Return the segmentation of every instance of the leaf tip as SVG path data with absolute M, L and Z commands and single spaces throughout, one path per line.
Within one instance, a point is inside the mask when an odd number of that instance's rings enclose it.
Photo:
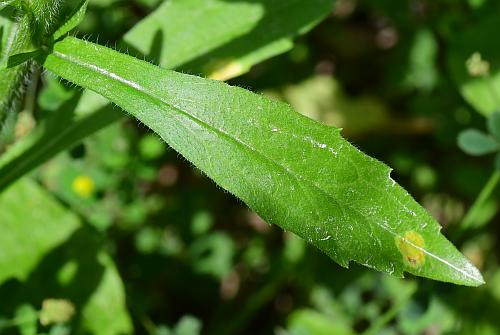
M 467 262 L 465 265 L 465 273 L 463 285 L 475 287 L 481 286 L 481 285 L 485 284 L 484 278 L 483 277 L 480 271 L 471 263 L 467 260 Z

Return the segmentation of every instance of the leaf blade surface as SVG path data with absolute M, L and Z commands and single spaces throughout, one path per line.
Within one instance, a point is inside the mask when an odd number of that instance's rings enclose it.
M 480 285 L 483 281 L 481 275 L 455 247 L 440 234 L 440 226 L 408 193 L 390 178 L 390 167 L 364 154 L 341 137 L 340 130 L 316 122 L 294 111 L 287 105 L 220 82 L 169 71 L 101 46 L 69 37 L 55 44 L 53 53 L 47 56 L 44 66 L 64 78 L 81 86 L 98 92 L 140 120 L 160 135 L 164 140 L 222 187 L 237 196 L 269 222 L 276 224 L 305 238 L 340 264 L 346 267 L 351 260 L 372 268 L 399 276 L 405 271 L 425 277 L 467 285 Z

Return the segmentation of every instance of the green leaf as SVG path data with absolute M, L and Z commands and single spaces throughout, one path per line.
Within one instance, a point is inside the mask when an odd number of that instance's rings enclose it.
M 41 54 L 41 50 L 33 50 L 35 51 L 31 51 L 23 53 L 16 54 L 9 57 L 7 63 L 7 68 L 11 68 L 22 64 L 36 57 Z
M 31 305 L 27 304 L 23 304 L 16 309 L 15 316 L 15 322 L 18 326 L 19 331 L 21 335 L 37 335 L 37 328 L 38 314 L 35 308 Z
M 77 228 L 79 224 L 77 216 L 66 210 L 61 205 L 57 203 L 37 185 L 32 181 L 25 179 L 14 185 L 0 195 L 0 245 L 2 249 L 0 253 L 0 283 L 9 278 L 14 277 L 22 280 L 26 278 L 31 270 L 47 252 L 61 243 Z
M 475 286 L 483 283 L 481 275 L 476 268 L 439 233 L 440 226 L 408 193 L 390 178 L 390 167 L 364 154 L 341 137 L 340 130 L 318 123 L 295 112 L 287 105 L 223 83 L 169 71 L 101 46 L 69 37 L 54 45 L 53 53 L 47 56 L 44 66 L 67 80 L 100 93 L 133 115 L 156 132 L 169 144 L 221 186 L 241 199 L 267 221 L 297 234 L 316 246 L 340 264 L 347 267 L 350 260 L 401 277 L 404 271 L 434 279 Z
M 331 12 L 334 0 L 286 0 L 225 1 L 221 0 L 183 0 L 165 2 L 153 13 L 143 20 L 124 36 L 125 42 L 151 58 L 161 66 L 167 68 L 180 68 L 196 73 L 203 73 L 215 79 L 224 80 L 246 72 L 254 65 L 266 59 L 289 50 L 293 45 L 293 38 L 308 31 Z
M 500 112 L 496 111 L 489 116 L 487 120 L 487 125 L 489 133 L 493 135 L 496 139 L 500 140 Z
M 311 309 L 297 309 L 288 317 L 288 328 L 289 334 L 294 335 L 308 334 L 323 335 L 335 334 L 338 335 L 350 335 L 354 334 L 348 325 L 343 324 L 336 320 L 332 320 L 332 318 L 328 316 Z
M 193 316 L 189 315 L 185 315 L 179 320 L 174 329 L 174 334 L 177 335 L 200 335 L 201 333 L 202 328 L 202 324 L 200 320 Z
M 88 3 L 88 0 L 82 0 L 79 5 L 75 7 L 74 11 L 70 14 L 68 18 L 62 26 L 54 33 L 53 38 L 55 40 L 57 40 L 64 35 L 79 25 L 83 19 L 85 15 Z
M 495 139 L 488 135 L 478 130 L 474 129 L 467 129 L 458 134 L 458 146 L 466 153 L 470 155 L 478 156 L 488 154 L 496 151 L 500 148 L 499 144 Z
M 104 266 L 105 270 L 101 282 L 90 298 L 83 310 L 82 326 L 89 334 L 104 335 L 109 335 L 130 334 L 132 331 L 132 324 L 126 309 L 125 293 L 125 289 L 122 281 L 114 263 L 107 254 L 101 252 L 98 256 L 99 263 Z
M 235 253 L 235 247 L 232 239 L 227 234 L 221 233 L 214 233 L 198 239 L 190 246 L 190 256 L 193 258 L 191 262 L 194 268 L 198 272 L 213 275 L 221 280 L 228 275 L 232 268 L 233 262 L 233 257 Z
M 23 281 L 17 287 L 19 291 L 9 296 L 5 290 L 13 290 L 16 286 L 10 285 L 6 287 L 0 285 L 0 296 L 2 296 L 2 307 L 15 306 L 28 299 L 37 307 L 41 300 L 50 301 L 48 294 L 67 299 L 68 303 L 75 304 L 75 313 L 81 313 L 78 324 L 82 331 L 74 333 L 90 333 L 100 335 L 115 335 L 132 333 L 132 324 L 126 309 L 124 286 L 115 265 L 108 255 L 102 251 L 101 238 L 92 230 L 86 229 L 81 223 L 77 215 L 65 208 L 40 186 L 29 178 L 23 178 L 0 195 L 0 242 L 1 247 L 0 258 L 0 284 L 13 277 Z M 59 313 L 51 315 L 47 309 L 40 315 L 45 323 L 51 323 L 62 319 L 54 320 L 63 316 Z

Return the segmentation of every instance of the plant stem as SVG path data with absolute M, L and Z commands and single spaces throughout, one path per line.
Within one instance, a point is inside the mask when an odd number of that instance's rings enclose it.
M 481 210 L 484 204 L 490 197 L 497 185 L 500 180 L 500 170 L 495 170 L 486 183 L 476 199 L 466 214 L 462 222 L 461 227 L 463 229 L 469 228 L 475 224 L 477 217 Z

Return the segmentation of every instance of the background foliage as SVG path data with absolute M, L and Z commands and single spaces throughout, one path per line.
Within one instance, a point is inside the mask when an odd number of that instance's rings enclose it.
M 86 16 L 75 34 L 93 41 L 101 41 L 161 65 L 220 79 L 236 78 L 229 82 L 289 102 L 295 109 L 311 118 L 343 128 L 343 135 L 364 151 L 394 167 L 393 176 L 442 223 L 443 231 L 482 272 L 487 283 L 479 288 L 466 288 L 415 278 L 400 280 L 353 265 L 346 271 L 302 240 L 265 223 L 229 194 L 224 193 L 149 131 L 94 94 L 81 91 L 45 72 L 37 74 L 36 86 L 30 88 L 13 135 L 19 139 L 12 148 L 22 151 L 25 140 L 41 143 L 32 159 L 42 161 L 63 148 L 50 145 L 56 133 L 65 139 L 63 147 L 70 147 L 0 195 L 0 333 L 193 334 L 427 334 L 497 334 L 500 328 L 497 312 L 500 306 L 499 238 L 496 157 L 499 130 L 496 113 L 500 106 L 499 46 L 496 37 L 500 4 L 493 0 L 435 1 L 401 1 L 339 0 L 327 18 L 305 35 L 296 38 L 320 20 L 329 1 L 316 0 L 310 11 L 303 10 L 300 1 L 289 1 L 288 21 L 278 16 L 280 1 L 214 1 L 213 15 L 228 15 L 205 21 L 196 18 L 199 1 L 134 1 L 90 0 Z M 236 36 L 212 36 L 211 45 L 181 42 L 194 32 L 219 24 L 230 24 L 234 18 L 253 39 Z M 0 168 L 12 174 L 1 174 L 0 186 L 24 173 L 20 164 L 3 165 L 0 159 Z M 81 121 L 95 127 L 122 120 L 81 141 L 90 130 Z M 34 136 L 30 131 L 37 122 L 50 130 Z M 187 10 L 190 15 L 168 17 L 169 10 Z M 193 26 L 193 31 L 176 31 L 177 25 Z M 484 199 L 470 211 L 471 206 L 482 193 Z M 490 185 L 492 197 L 484 192 L 483 185 Z M 61 119 L 72 108 L 74 113 Z

